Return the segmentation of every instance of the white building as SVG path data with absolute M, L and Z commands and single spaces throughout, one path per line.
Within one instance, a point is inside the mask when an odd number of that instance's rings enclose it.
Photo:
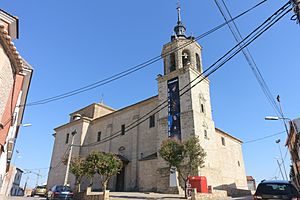
M 15 141 L 17 137 L 24 113 L 25 107 L 19 105 L 24 105 L 26 102 L 28 92 L 33 71 L 31 66 L 21 57 L 12 41 L 18 38 L 18 18 L 7 13 L 0 9 L 0 194 L 3 194 L 2 184 L 5 180 L 10 164 L 12 157 Z
M 115 110 L 101 103 L 95 103 L 70 114 L 70 121 L 54 129 L 56 133 L 47 185 L 49 188 L 55 184 L 63 184 L 66 170 L 66 166 L 62 164 L 62 158 L 67 154 L 72 138 L 72 132 L 76 131 L 72 156 L 80 156 L 85 157 L 93 150 L 116 153 L 123 161 L 124 167 L 120 173 L 109 182 L 109 189 L 113 191 L 143 191 L 178 192 L 180 188 L 170 188 L 169 183 L 169 177 L 170 173 L 166 164 L 158 154 L 162 141 L 169 137 L 184 141 L 191 136 L 198 136 L 201 144 L 207 154 L 205 162 L 205 167 L 198 170 L 197 175 L 206 176 L 209 185 L 216 189 L 248 189 L 242 152 L 242 141 L 215 127 L 212 116 L 209 85 L 210 81 L 201 75 L 203 71 L 201 54 L 202 48 L 193 37 L 185 36 L 185 28 L 180 19 L 180 13 L 178 13 L 178 20 L 174 30 L 176 35 L 171 37 L 171 41 L 163 46 L 162 55 L 164 66 L 164 74 L 156 77 L 158 88 L 158 95 L 121 109 Z M 94 179 L 94 189 L 99 189 L 100 185 L 97 175 Z M 74 186 L 74 177 L 70 176 L 69 182 Z M 87 188 L 88 182 L 87 180 L 83 182 L 83 189 Z M 80 115 L 81 119 L 75 119 Z M 199 84 L 194 84 L 199 81 Z

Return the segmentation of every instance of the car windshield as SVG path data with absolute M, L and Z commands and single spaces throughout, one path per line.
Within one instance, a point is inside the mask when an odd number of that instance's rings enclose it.
M 71 191 L 70 187 L 66 186 L 57 186 L 56 189 L 57 193 L 58 192 Z
M 267 184 L 260 184 L 257 189 L 256 195 L 265 195 L 263 194 L 270 195 L 288 195 L 293 194 L 293 190 L 291 185 L 289 184 L 270 183 L 265 183 Z
M 45 189 L 47 187 L 45 186 L 38 186 L 37 189 Z

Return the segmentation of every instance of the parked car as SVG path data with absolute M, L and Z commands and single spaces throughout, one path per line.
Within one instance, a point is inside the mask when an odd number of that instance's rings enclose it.
M 31 196 L 36 196 L 37 195 L 43 197 L 45 197 L 47 193 L 47 190 L 45 185 L 41 186 L 37 186 L 36 188 L 34 188 L 31 194 Z
M 259 184 L 255 193 L 253 197 L 254 200 L 259 200 L 270 199 L 274 200 L 278 199 L 285 200 L 295 200 L 300 199 L 300 194 L 292 183 L 288 181 L 276 180 L 270 180 L 268 181 L 263 181 Z
M 69 186 L 59 185 L 55 185 L 48 191 L 47 196 L 47 200 L 62 200 L 60 199 L 67 200 L 72 200 L 74 194 Z

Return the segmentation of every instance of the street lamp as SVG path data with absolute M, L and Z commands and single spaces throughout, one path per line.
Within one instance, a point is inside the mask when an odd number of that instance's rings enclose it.
M 27 127 L 32 126 L 32 124 L 28 123 L 26 124 L 21 124 L 18 126 Z
M 287 140 L 289 141 L 291 136 L 288 130 L 286 125 L 285 120 L 287 120 L 291 123 L 290 124 L 296 133 L 297 130 L 293 121 L 294 120 L 292 120 L 289 118 L 283 117 L 267 116 L 266 115 L 265 120 L 283 120 L 284 122 L 285 128 L 287 135 L 288 139 Z M 296 161 L 294 159 L 292 155 L 291 157 L 292 163 L 293 163 L 297 166 Z M 299 186 L 300 185 L 297 175 L 296 178 L 296 182 L 298 183 L 295 183 Z M 297 168 L 296 166 L 297 173 L 299 176 L 299 172 L 298 167 Z
M 77 132 L 76 128 L 71 134 L 72 136 L 72 140 L 69 153 L 67 164 L 66 172 L 64 181 L 64 185 L 67 185 L 69 173 L 69 169 L 71 158 L 72 150 L 74 141 L 74 137 L 77 133 Z
M 293 128 L 296 133 L 297 129 L 292 119 L 284 117 L 269 116 L 267 116 L 266 115 L 265 120 L 287 120 L 291 123 L 290 124 Z M 286 125 L 285 126 L 286 132 L 289 137 L 289 132 Z

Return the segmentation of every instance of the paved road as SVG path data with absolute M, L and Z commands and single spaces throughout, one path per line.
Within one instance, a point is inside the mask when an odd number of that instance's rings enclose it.
M 0 196 L 0 200 L 46 200 L 46 198 L 34 197 L 6 197 Z
M 232 199 L 239 200 L 253 200 L 253 197 L 251 196 L 246 196 L 248 197 L 242 197 L 234 198 Z
M 164 194 L 150 193 L 128 193 L 118 192 L 120 193 L 111 192 L 110 195 L 110 200 L 155 200 L 155 199 L 160 200 L 176 200 L 183 199 L 185 198 L 181 195 Z M 37 197 L 0 197 L 0 200 L 45 200 L 45 198 Z M 235 200 L 252 200 L 252 197 L 250 196 L 246 197 L 232 198 Z

